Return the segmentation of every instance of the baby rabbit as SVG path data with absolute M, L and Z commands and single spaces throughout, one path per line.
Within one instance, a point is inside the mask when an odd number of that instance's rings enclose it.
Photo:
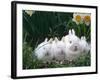
M 53 56 L 53 60 L 56 60 L 56 56 L 59 51 L 57 49 L 57 45 L 58 39 L 56 37 L 53 42 L 52 40 L 51 47 L 49 50 L 50 54 L 54 55 Z
M 90 49 L 90 45 L 87 43 L 86 38 L 85 36 L 82 36 L 80 42 L 79 43 L 82 49 L 82 53 L 88 53 Z
M 65 51 L 66 57 L 65 58 L 66 60 L 70 60 L 70 61 L 75 59 L 79 56 L 81 52 L 81 48 L 79 43 L 80 41 L 80 39 L 75 35 L 75 31 L 72 29 L 73 30 L 69 30 L 69 34 L 65 36 L 65 44 L 66 48 Z
M 65 58 L 65 51 L 64 53 L 65 45 L 62 37 L 62 40 L 59 41 L 56 37 L 55 39 L 56 43 L 56 52 L 54 56 L 57 61 L 63 61 Z
M 51 48 L 51 44 L 53 40 L 52 37 L 48 42 L 46 38 L 44 42 L 43 42 L 39 45 L 38 46 L 35 50 L 35 56 L 36 56 L 38 60 L 42 60 L 44 62 L 50 62 L 52 60 L 53 54 L 52 56 L 49 52 L 50 46 Z

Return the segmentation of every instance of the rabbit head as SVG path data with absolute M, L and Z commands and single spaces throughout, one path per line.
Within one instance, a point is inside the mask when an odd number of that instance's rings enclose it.
M 73 30 L 72 28 L 71 33 L 69 36 L 69 43 L 75 43 L 79 41 L 80 40 L 76 35 L 74 29 Z
M 86 38 L 85 36 L 82 36 L 80 41 L 80 45 L 82 49 L 82 53 L 83 52 L 87 53 L 90 49 L 90 45 L 87 43 Z
M 65 45 L 66 45 L 66 51 L 67 49 L 71 49 L 74 50 L 74 49 L 77 50 L 78 49 L 78 43 L 79 43 L 80 39 L 75 35 L 75 32 L 73 28 L 72 30 L 69 30 L 69 34 L 65 36 L 63 41 L 65 42 Z M 73 45 L 74 45 L 74 46 Z M 73 47 L 72 46 L 73 46 Z
M 70 29 L 68 35 L 65 36 L 65 43 L 70 45 L 70 44 L 78 42 L 80 40 L 76 35 L 74 29 L 71 30 Z

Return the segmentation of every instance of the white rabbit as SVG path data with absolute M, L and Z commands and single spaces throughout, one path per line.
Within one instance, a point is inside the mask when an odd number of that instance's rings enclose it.
M 65 59 L 68 60 L 73 60 L 77 58 L 81 53 L 82 49 L 81 51 L 80 43 L 79 45 L 80 40 L 75 34 L 75 32 L 73 28 L 71 31 L 70 29 L 68 35 L 65 36 L 65 43 L 66 47 L 65 52 L 66 56 Z
M 90 47 L 87 42 L 85 37 L 83 37 L 85 36 L 81 37 L 81 40 L 76 37 L 76 40 L 72 40 L 75 39 L 69 36 L 70 39 L 68 39 L 72 42 L 70 43 L 67 42 L 66 45 L 65 54 L 66 52 L 66 60 L 70 60 L 71 61 L 75 59 L 81 55 L 84 55 L 82 54 L 83 52 L 86 53 L 90 50 Z M 72 38 L 72 39 L 71 40 L 71 38 Z
M 52 38 L 47 42 L 47 39 L 45 39 L 45 41 L 40 44 L 35 50 L 35 54 L 38 60 L 42 60 L 44 62 L 50 62 L 51 61 L 53 56 L 49 53 L 49 50 L 51 46 Z
M 82 49 L 82 53 L 88 53 L 90 49 L 90 45 L 87 43 L 86 38 L 85 36 L 82 36 L 80 42 L 79 43 Z
M 53 42 L 52 40 L 51 47 L 49 50 L 49 53 L 53 55 L 53 60 L 55 60 L 55 57 L 57 53 L 57 45 L 56 44 L 58 40 L 56 37 Z
M 47 42 L 47 37 L 44 42 L 40 43 L 35 50 L 35 54 L 39 60 L 40 59 L 45 55 L 42 53 L 46 53 L 46 49 L 45 51 L 44 46 Z
M 55 51 L 56 50 L 54 54 L 55 59 L 58 61 L 63 61 L 65 58 L 65 50 L 64 52 L 65 48 L 65 45 L 62 37 L 62 40 L 60 42 L 56 37 L 55 39 L 56 45 L 55 49 L 56 47 Z

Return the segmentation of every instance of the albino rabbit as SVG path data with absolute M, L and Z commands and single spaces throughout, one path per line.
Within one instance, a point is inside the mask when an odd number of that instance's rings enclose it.
M 55 51 L 54 56 L 57 61 L 63 61 L 65 58 L 65 50 L 64 52 L 65 48 L 65 45 L 62 37 L 62 40 L 60 42 L 56 37 L 55 39 L 56 45 L 55 49 L 56 47 Z
M 50 47 L 52 40 L 51 38 L 47 43 L 47 39 L 44 39 L 46 40 L 39 45 L 38 46 L 35 50 L 35 54 L 38 60 L 42 60 L 44 62 L 50 62 L 51 61 L 53 56 L 49 53 L 49 50 L 51 46 Z
M 80 43 L 79 45 L 80 39 L 75 35 L 75 31 L 72 29 L 71 31 L 70 29 L 68 35 L 65 36 L 65 43 L 66 47 L 65 52 L 66 56 L 65 57 L 66 60 L 70 60 L 70 61 L 75 59 L 81 54 L 81 50 Z
M 56 44 L 58 40 L 56 37 L 53 42 L 52 40 L 51 47 L 49 50 L 49 53 L 53 55 L 53 59 L 54 61 L 57 54 L 57 45 Z
M 85 36 L 82 36 L 80 42 L 79 43 L 82 49 L 82 53 L 88 53 L 90 49 L 90 45 L 87 43 L 86 38 Z
M 90 49 L 90 47 L 86 41 L 86 39 L 83 35 L 83 37 L 81 37 L 81 40 L 76 37 L 76 40 L 72 40 L 75 39 L 69 36 L 70 40 L 69 38 L 69 44 L 67 41 L 66 46 L 65 52 L 66 54 L 66 60 L 70 60 L 71 61 L 75 59 L 81 55 L 84 55 L 81 53 L 87 53 Z M 71 40 L 71 44 L 70 42 Z

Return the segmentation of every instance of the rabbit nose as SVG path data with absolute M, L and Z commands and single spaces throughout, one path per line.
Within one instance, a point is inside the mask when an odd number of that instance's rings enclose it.
M 77 51 L 78 49 L 77 45 L 76 47 L 75 45 L 74 51 Z
M 51 53 L 46 53 L 45 56 L 49 56 L 50 54 Z

